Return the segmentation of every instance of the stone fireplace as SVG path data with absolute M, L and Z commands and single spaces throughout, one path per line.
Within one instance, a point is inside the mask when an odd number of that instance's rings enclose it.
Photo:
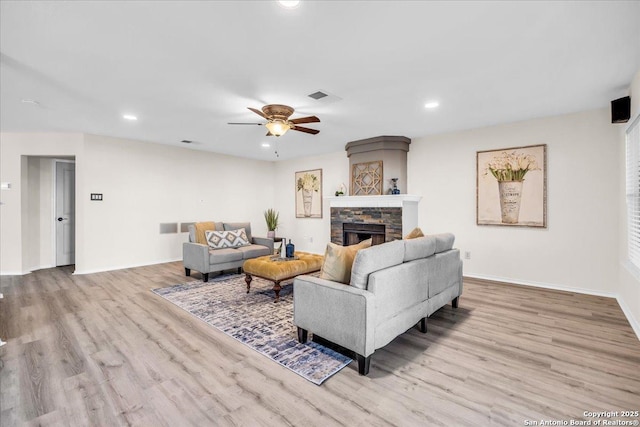
M 365 196 L 351 196 L 329 197 L 331 216 L 331 242 L 340 245 L 351 245 L 371 237 L 374 244 L 400 239 L 418 225 L 418 204 L 421 199 L 420 196 L 401 194 L 399 195 Z
M 392 178 L 397 178 L 404 188 L 399 189 L 401 193 L 406 192 L 407 166 L 407 155 L 411 139 L 400 136 L 380 136 L 347 143 L 345 147 L 349 161 L 351 184 L 350 188 L 353 189 L 353 166 L 360 163 L 373 162 L 382 163 L 382 195 L 359 195 L 328 197 L 331 215 L 331 243 L 348 246 L 372 237 L 373 245 L 400 239 L 418 225 L 418 204 L 422 197 L 407 194 L 391 194 L 390 182 Z

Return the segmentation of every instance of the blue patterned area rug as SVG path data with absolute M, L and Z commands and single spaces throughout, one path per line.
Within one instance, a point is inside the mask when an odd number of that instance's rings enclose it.
M 247 295 L 244 275 L 233 274 L 214 278 L 207 283 L 195 281 L 166 288 L 153 289 L 152 292 L 162 297 L 207 323 L 312 382 L 319 385 L 350 363 L 351 359 L 321 345 L 310 341 L 301 345 L 297 340 L 297 330 L 293 322 L 293 287 L 290 283 L 282 287 L 279 303 L 274 303 L 273 283 L 256 277 L 251 281 L 251 291 Z

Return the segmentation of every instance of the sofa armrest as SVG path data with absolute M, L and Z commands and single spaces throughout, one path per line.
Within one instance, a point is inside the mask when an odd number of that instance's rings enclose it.
M 254 244 L 261 245 L 265 246 L 269 248 L 271 255 L 274 251 L 274 239 L 270 238 L 260 237 L 254 237 L 256 236 L 252 237 L 252 241 Z
M 209 247 L 206 245 L 188 242 L 183 242 L 183 263 L 185 268 L 193 269 L 202 273 L 209 273 L 210 266 L 209 265 Z
M 294 283 L 294 325 L 318 335 L 334 343 L 351 350 L 364 357 L 371 355 L 375 349 L 374 335 L 375 331 L 375 296 L 370 292 L 347 285 L 307 275 L 302 275 L 295 278 Z

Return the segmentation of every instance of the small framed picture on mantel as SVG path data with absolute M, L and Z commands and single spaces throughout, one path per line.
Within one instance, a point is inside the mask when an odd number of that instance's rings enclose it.
M 322 218 L 322 169 L 315 169 L 295 173 L 296 205 L 296 218 Z

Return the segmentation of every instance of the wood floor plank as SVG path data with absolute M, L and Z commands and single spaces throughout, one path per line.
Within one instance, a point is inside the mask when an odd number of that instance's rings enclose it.
M 640 402 L 640 342 L 614 299 L 465 278 L 465 287 L 458 310 L 447 305 L 430 317 L 427 335 L 413 328 L 373 354 L 369 377 L 359 377 L 355 361 L 320 387 L 309 382 L 150 292 L 154 288 L 169 286 L 187 281 L 180 262 L 152 266 L 75 276 L 71 267 L 42 270 L 25 276 L 0 277 L 0 334 L 8 343 L 0 349 L 0 425 L 94 425 L 303 426 L 524 425 L 524 420 L 584 419 L 583 411 L 637 409 Z

